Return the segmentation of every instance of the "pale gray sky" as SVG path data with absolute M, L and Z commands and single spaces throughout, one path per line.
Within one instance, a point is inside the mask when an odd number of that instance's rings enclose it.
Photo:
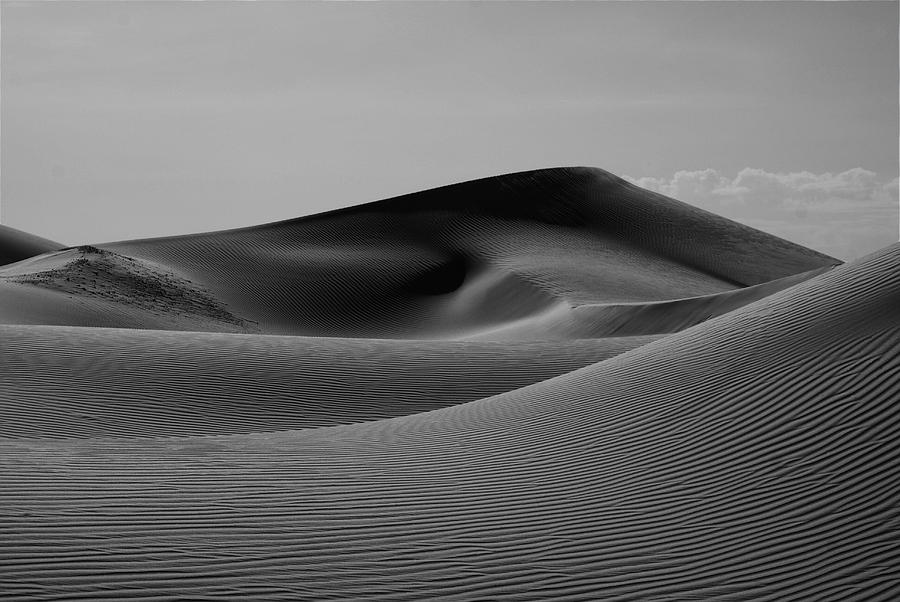
M 3 223 L 71 244 L 239 227 L 341 207 L 482 176 L 558 165 L 594 165 L 726 214 L 740 203 L 739 218 L 827 252 L 857 255 L 897 239 L 898 111 L 898 2 L 578 2 L 527 3 L 95 2 L 2 2 L 2 62 L 0 66 Z M 730 194 L 678 186 L 705 173 Z M 787 198 L 795 184 L 805 208 Z M 745 178 L 748 168 L 768 176 Z

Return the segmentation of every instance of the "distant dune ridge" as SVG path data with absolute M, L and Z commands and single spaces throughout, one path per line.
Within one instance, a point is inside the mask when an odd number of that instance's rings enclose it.
M 63 248 L 64 245 L 0 224 L 0 266 L 16 262 L 33 256 Z
M 399 600 L 898 599 L 900 585 L 900 243 L 849 264 L 640 188 L 597 168 L 557 168 L 493 177 L 288 221 L 229 231 L 67 248 L 50 243 L 13 246 L 27 234 L 0 232 L 14 259 L 0 271 L 0 587 L 9 599 L 308 599 Z
M 559 318 L 577 306 L 653 302 L 724 293 L 841 263 L 819 253 L 642 189 L 597 168 L 560 168 L 483 179 L 299 219 L 232 231 L 96 245 L 123 264 L 119 274 L 112 274 L 102 255 L 72 251 L 0 270 L 0 292 L 17 302 L 0 309 L 0 323 L 42 324 L 381 338 L 465 338 L 510 325 L 521 339 L 550 337 L 547 315 Z M 225 311 L 158 311 L 134 300 L 133 293 L 168 280 L 181 282 Z M 540 317 L 540 332 L 531 335 L 521 322 Z M 22 286 L 22 278 L 46 279 L 46 286 Z M 571 318 L 563 329 L 563 339 L 577 337 Z M 584 336 L 594 337 L 598 324 L 592 323 Z M 129 268 L 135 274 L 130 284 L 122 282 Z M 656 334 L 633 327 L 634 334 Z M 131 289 L 118 295 L 123 283 Z

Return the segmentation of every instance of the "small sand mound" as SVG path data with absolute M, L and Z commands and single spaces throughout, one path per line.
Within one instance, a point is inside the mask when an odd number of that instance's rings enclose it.
M 52 266 L 43 266 L 33 271 L 0 277 L 19 284 L 25 284 L 77 296 L 81 299 L 100 299 L 129 306 L 135 310 L 172 315 L 178 317 L 194 317 L 216 322 L 222 322 L 244 328 L 250 324 L 229 311 L 226 306 L 194 282 L 145 261 L 139 261 L 121 254 L 93 246 L 80 246 L 55 255 Z
M 209 437 L 56 439 L 0 439 L 0 550 L 5 594 L 18 599 L 113 598 L 117 599 L 476 600 L 897 599 L 900 534 L 900 411 L 900 244 L 859 263 L 843 266 L 712 320 L 593 365 L 501 395 L 420 414 L 341 427 Z

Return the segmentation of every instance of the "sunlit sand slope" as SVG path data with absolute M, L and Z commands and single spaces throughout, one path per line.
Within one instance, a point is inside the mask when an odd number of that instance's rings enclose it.
M 685 600 L 896 599 L 900 594 L 900 471 L 900 244 L 860 261 L 840 267 L 701 324 L 567 374 L 500 395 L 424 413 L 356 425 L 244 435 L 146 439 L 5 439 L 0 446 L 1 587 L 7 596 L 37 599 L 328 599 Z M 710 271 L 726 256 L 704 250 L 695 261 L 708 257 Z
M 575 341 L 520 343 L 349 339 L 41 326 L 0 326 L 0 373 L 0 437 L 62 437 L 207 435 L 316 427 L 380 419 L 432 410 L 508 391 L 580 368 L 652 341 L 656 337 L 630 337 Z

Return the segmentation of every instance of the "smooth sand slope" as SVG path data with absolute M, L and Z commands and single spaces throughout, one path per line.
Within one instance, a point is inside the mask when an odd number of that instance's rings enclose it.
M 61 249 L 64 245 L 0 224 L 0 266 L 16 262 L 37 255 Z
M 602 170 L 589 168 L 559 168 L 487 178 L 290 221 L 224 232 L 109 244 L 68 250 L 49 260 L 33 260 L 0 269 L 0 294 L 11 300 L 0 308 L 0 323 L 41 324 L 380 338 L 465 338 L 512 326 L 503 338 L 546 339 L 562 316 L 560 338 L 597 336 L 599 311 L 589 321 L 568 315 L 573 307 L 664 301 L 727 292 L 839 264 L 837 260 L 632 185 Z M 653 329 L 629 328 L 631 335 L 673 332 L 673 325 L 655 323 Z M 170 310 L 162 311 L 153 302 L 161 288 L 170 291 Z M 527 321 L 535 320 L 536 333 L 528 332 Z M 586 333 L 578 333 L 578 323 L 586 323 Z
M 900 411 L 900 244 L 860 261 L 846 265 L 707 322 L 582 369 L 511 392 L 431 412 L 356 425 L 255 435 L 144 439 L 3 440 L 2 447 L 2 587 L 11 597 L 66 598 L 396 599 L 892 599 L 900 595 L 897 568 L 900 557 Z
M 685 600 L 898 599 L 900 590 L 900 243 L 847 266 L 824 255 L 636 187 L 600 169 L 564 168 L 498 176 L 289 221 L 232 231 L 22 252 L 0 268 L 0 598 L 15 600 L 433 600 Z
M 652 341 L 657 337 L 604 338 L 557 342 L 525 342 L 514 345 L 499 342 L 377 340 L 248 335 L 68 327 L 0 326 L 0 364 L 4 377 L 0 382 L 0 437 L 138 437 L 240 433 L 303 428 L 368 421 L 428 411 L 509 391 L 589 365 Z

